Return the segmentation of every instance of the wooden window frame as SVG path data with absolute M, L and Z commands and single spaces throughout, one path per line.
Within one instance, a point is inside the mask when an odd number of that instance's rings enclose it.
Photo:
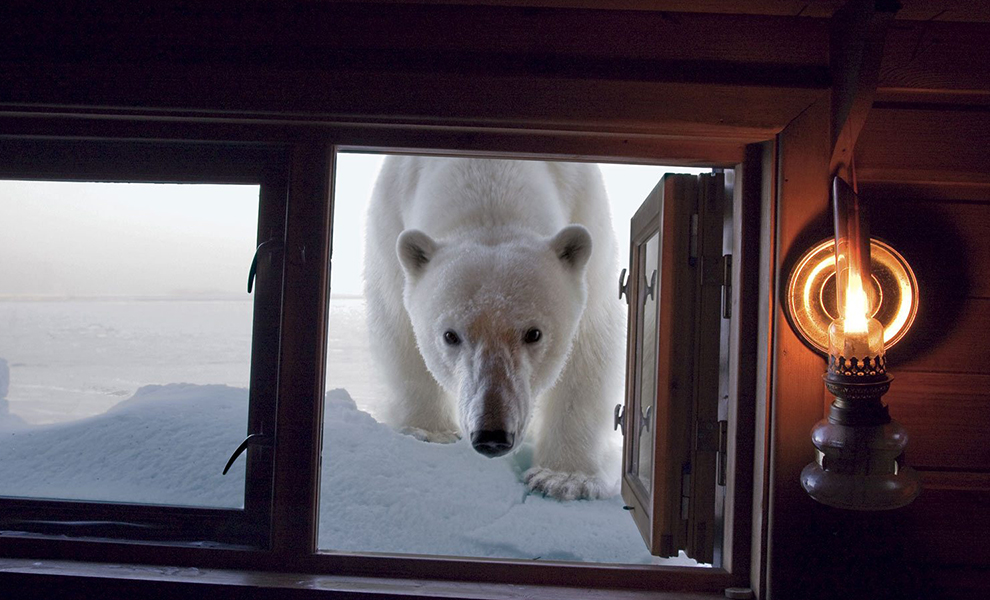
M 0 178 L 38 181 L 211 184 L 243 184 L 259 186 L 258 239 L 282 242 L 285 227 L 287 164 L 284 149 L 275 146 L 122 140 L 18 138 L 0 138 Z M 247 461 L 242 509 L 159 505 L 112 500 L 98 501 L 20 497 L 0 497 L 0 528 L 32 534 L 166 542 L 209 540 L 226 544 L 260 548 L 268 546 L 270 534 L 273 458 L 271 448 L 252 445 L 241 460 Z M 276 249 L 260 260 L 252 304 L 252 325 L 249 396 L 246 432 L 261 432 L 274 430 L 277 377 L 276 368 L 281 297 L 281 252 Z M 244 264 L 246 279 L 249 263 Z
M 687 590 L 717 593 L 727 587 L 750 584 L 750 535 L 753 516 L 751 495 L 754 406 L 747 404 L 755 398 L 755 341 L 739 328 L 750 328 L 758 306 L 750 275 L 741 273 L 742 259 L 734 262 L 733 314 L 747 314 L 733 324 L 733 402 L 729 412 L 738 416 L 730 428 L 729 486 L 725 506 L 725 549 L 721 567 L 703 568 L 621 565 L 579 565 L 566 563 L 318 552 L 317 545 L 322 409 L 328 307 L 334 153 L 353 150 L 476 155 L 721 167 L 734 169 L 736 176 L 759 179 L 761 159 L 743 139 L 711 140 L 651 135 L 487 130 L 483 128 L 364 125 L 263 120 L 248 122 L 223 118 L 115 118 L 97 114 L 82 119 L 54 115 L 0 119 L 8 128 L 24 136 L 56 131 L 62 136 L 111 140 L 140 139 L 278 144 L 288 148 L 289 176 L 282 311 L 271 541 L 266 549 L 226 546 L 198 547 L 165 543 L 43 538 L 35 536 L 0 536 L 0 558 L 67 559 L 105 563 L 164 564 L 206 568 L 323 574 L 522 585 L 538 583 L 543 585 L 638 590 Z M 740 215 L 735 245 L 752 253 L 760 224 L 747 216 L 759 213 L 762 200 L 759 187 L 737 185 L 734 200 Z

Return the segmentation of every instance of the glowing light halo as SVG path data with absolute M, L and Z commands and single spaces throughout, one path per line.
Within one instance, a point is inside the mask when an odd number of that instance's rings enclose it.
M 815 245 L 800 258 L 791 273 L 786 290 L 787 300 L 787 315 L 795 331 L 803 341 L 820 353 L 826 353 L 828 345 L 828 328 L 836 314 L 829 314 L 829 306 L 835 311 L 834 291 L 830 301 L 825 287 L 835 288 L 835 271 L 834 240 L 830 238 Z M 903 256 L 882 240 L 872 239 L 871 244 L 872 287 L 876 297 L 870 306 L 871 316 L 878 319 L 884 327 L 884 343 L 886 348 L 892 347 L 901 340 L 912 324 L 918 309 L 918 285 L 913 271 Z

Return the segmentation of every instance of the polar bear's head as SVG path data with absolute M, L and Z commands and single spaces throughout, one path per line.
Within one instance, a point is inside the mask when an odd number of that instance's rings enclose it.
M 405 274 L 404 304 L 411 319 L 418 347 L 430 372 L 448 393 L 457 398 L 459 426 L 478 452 L 491 457 L 507 454 L 522 438 L 531 417 L 534 399 L 556 382 L 568 358 L 587 299 L 585 268 L 593 248 L 589 232 L 581 225 L 570 225 L 548 238 L 531 235 L 502 236 L 491 243 L 475 240 L 436 240 L 419 230 L 405 230 L 397 240 L 397 253 Z

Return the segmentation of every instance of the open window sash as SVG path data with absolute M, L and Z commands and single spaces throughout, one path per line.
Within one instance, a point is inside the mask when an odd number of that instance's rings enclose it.
M 728 259 L 724 254 L 723 227 L 726 215 L 723 173 L 700 175 L 667 174 L 638 209 L 631 222 L 629 281 L 625 289 L 629 307 L 626 394 L 621 420 L 624 435 L 622 495 L 652 555 L 674 557 L 681 550 L 699 562 L 712 563 L 720 533 L 715 507 L 724 489 L 719 486 L 720 464 L 724 459 L 725 422 L 719 420 L 720 345 L 723 321 L 722 298 Z

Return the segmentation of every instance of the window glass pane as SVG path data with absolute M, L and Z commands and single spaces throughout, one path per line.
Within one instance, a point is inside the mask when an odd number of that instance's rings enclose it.
M 380 352 L 371 352 L 375 341 L 368 324 L 372 300 L 365 297 L 366 282 L 402 294 L 403 278 L 376 277 L 369 242 L 381 221 L 395 220 L 397 214 L 368 211 L 376 181 L 386 158 L 369 154 L 338 154 L 335 178 L 331 286 L 320 517 L 318 548 L 337 551 L 402 553 L 589 562 L 679 564 L 651 557 L 618 493 L 605 499 L 560 501 L 529 489 L 522 474 L 534 463 L 535 445 L 529 436 L 505 455 L 489 458 L 473 448 L 457 418 L 450 420 L 451 430 L 425 433 L 403 426 L 390 407 L 390 389 Z M 618 255 L 599 283 L 625 323 L 625 303 L 616 296 L 620 264 L 628 265 L 629 219 L 668 168 L 602 164 Z M 610 474 L 619 489 L 621 435 L 611 429 L 612 408 L 624 398 L 621 377 L 602 403 L 604 426 L 608 433 L 602 447 L 615 452 Z M 415 357 L 419 351 L 415 341 L 406 337 L 390 340 L 399 356 Z M 430 392 L 429 379 L 404 379 L 400 385 L 410 393 Z M 468 195 L 489 188 L 465 184 L 446 188 L 449 195 Z M 381 260 L 397 261 L 395 238 L 381 244 Z M 625 358 L 624 331 L 617 325 L 621 339 L 615 340 L 620 370 Z M 554 301 L 564 306 L 568 298 L 557 297 Z M 607 244 L 602 243 L 600 253 L 610 252 Z
M 253 308 L 245 279 L 256 245 L 260 186 L 235 185 L 0 181 L 0 372 L 0 496 L 239 508 L 244 502 L 244 461 L 238 461 L 226 476 L 220 475 L 227 458 L 246 434 Z
M 658 284 L 660 280 L 658 271 L 659 249 L 659 233 L 655 233 L 642 248 L 640 256 L 642 264 L 640 272 L 644 279 L 640 282 L 642 309 L 640 323 L 639 369 L 640 385 L 638 397 L 638 405 L 639 415 L 633 415 L 633 423 L 630 429 L 637 438 L 632 442 L 637 449 L 636 472 L 647 493 L 652 493 L 653 475 L 654 440 L 655 434 L 652 425 L 652 418 L 657 392 L 656 380 L 658 296 L 659 292 Z

